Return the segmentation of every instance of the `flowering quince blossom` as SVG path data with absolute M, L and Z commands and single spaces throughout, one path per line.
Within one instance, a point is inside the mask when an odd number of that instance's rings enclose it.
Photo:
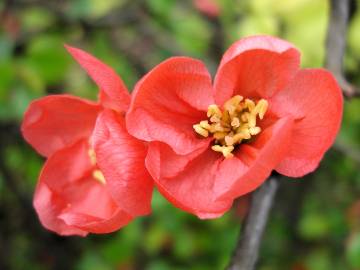
M 129 133 L 141 140 L 149 142 L 146 165 L 160 192 L 176 206 L 201 218 L 214 218 L 220 216 L 230 208 L 234 199 L 252 191 L 261 185 L 273 170 L 290 177 L 300 177 L 316 169 L 324 154 L 333 143 L 340 126 L 342 114 L 342 94 L 334 78 L 328 71 L 321 69 L 299 69 L 300 53 L 291 43 L 269 36 L 254 36 L 239 40 L 226 51 L 221 61 L 213 83 L 207 70 L 202 62 L 188 57 L 176 57 L 168 59 L 157 66 L 140 81 L 135 88 L 129 110 L 126 116 L 126 123 Z
M 77 62 L 84 68 L 100 89 L 98 102 L 94 102 L 68 95 L 54 95 L 41 98 L 31 103 L 25 114 L 21 129 L 24 137 L 39 153 L 48 158 L 41 172 L 34 197 L 34 206 L 43 226 L 61 235 L 79 235 L 84 236 L 90 233 L 107 233 L 118 229 L 130 222 L 134 217 L 150 213 L 151 209 L 150 205 L 153 187 L 153 183 L 144 165 L 146 150 L 145 145 L 126 132 L 124 115 L 130 103 L 130 96 L 121 78 L 110 68 L 92 56 L 78 49 L 66 46 L 67 49 Z
M 201 12 L 210 17 L 216 18 L 217 17 L 220 15 L 220 7 L 216 0 L 194 0 L 193 2 L 196 8 Z

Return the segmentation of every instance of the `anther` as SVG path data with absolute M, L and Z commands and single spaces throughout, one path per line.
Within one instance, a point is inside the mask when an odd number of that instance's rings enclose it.
M 92 174 L 93 178 L 101 183 L 105 185 L 106 183 L 105 177 L 104 177 L 103 173 L 99 170 L 94 170 Z
M 213 150 L 217 152 L 221 152 L 224 156 L 226 158 L 232 157 L 234 155 L 231 153 L 234 149 L 234 147 L 232 146 L 225 146 L 215 145 L 211 147 L 212 149 Z
M 251 100 L 249 99 L 245 99 L 245 103 L 246 107 L 250 110 L 248 111 L 252 111 L 255 107 L 255 103 Z
M 256 107 L 260 108 L 258 110 L 259 118 L 262 119 L 263 119 L 264 116 L 268 108 L 268 102 L 266 100 L 262 99 L 258 102 L 258 103 Z
M 232 136 L 225 136 L 224 139 L 227 146 L 231 146 L 234 145 L 234 140 Z
M 88 155 L 90 159 L 90 163 L 93 165 L 96 165 L 96 156 L 95 152 L 93 148 L 89 148 L 88 151 Z
M 235 128 L 239 127 L 240 125 L 240 121 L 238 117 L 234 117 L 231 122 L 231 126 Z
M 256 125 L 256 114 L 251 113 L 247 115 L 247 118 L 249 127 L 255 127 Z
M 202 121 L 200 123 L 200 127 L 202 127 L 204 129 L 209 130 L 211 127 L 207 120 Z
M 209 136 L 209 132 L 207 130 L 200 126 L 200 124 L 195 124 L 197 125 L 193 125 L 193 129 L 194 127 L 195 132 L 204 137 L 208 137 Z
M 237 95 L 224 102 L 223 109 L 221 111 L 217 105 L 210 105 L 207 112 L 208 120 L 199 121 L 200 123 L 192 126 L 196 133 L 204 137 L 212 136 L 215 140 L 211 150 L 222 153 L 224 157 L 228 158 L 233 156 L 232 152 L 236 146 L 244 141 L 250 139 L 261 132 L 261 128 L 257 126 L 257 117 L 262 120 L 268 108 L 268 102 L 263 99 L 259 100 L 257 103 L 250 99 L 243 100 L 243 96 Z
M 218 116 L 220 118 L 222 114 L 221 110 L 219 109 L 217 105 L 213 104 L 215 105 L 210 105 L 209 108 L 208 106 L 207 117 Z
M 261 132 L 261 128 L 256 126 L 257 127 L 251 127 L 250 126 L 249 131 L 251 135 L 256 135 L 260 133 Z
M 227 134 L 226 132 L 215 132 L 213 135 L 213 137 L 217 140 L 219 140 L 224 139 Z

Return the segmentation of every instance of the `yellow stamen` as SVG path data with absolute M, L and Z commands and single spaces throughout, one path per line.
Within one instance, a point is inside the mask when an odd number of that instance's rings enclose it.
M 210 129 L 210 125 L 207 120 L 203 120 L 205 121 L 201 121 L 199 125 L 201 126 L 199 127 L 202 127 L 204 129 Z
M 256 114 L 250 113 L 247 114 L 247 119 L 249 127 L 255 127 L 256 125 Z
M 197 133 L 202 136 L 204 137 L 208 137 L 209 133 L 208 130 L 207 130 L 200 126 L 202 125 L 199 124 L 195 124 L 197 125 L 193 125 L 193 127 L 196 132 Z
M 94 165 L 96 164 L 96 157 L 95 152 L 93 148 L 89 148 L 88 153 L 90 160 L 91 164 Z
M 234 115 L 238 106 L 243 99 L 243 97 L 239 95 L 236 95 L 224 103 L 224 109 L 229 112 L 227 113 L 230 115 Z
M 103 173 L 99 170 L 94 170 L 92 174 L 93 178 L 98 181 L 102 184 L 105 185 L 106 183 L 105 177 L 104 177 Z
M 261 128 L 259 127 L 251 127 L 250 129 L 249 127 L 249 131 L 251 135 L 256 135 L 260 133 L 261 132 Z
M 255 104 L 252 100 L 248 99 L 245 99 L 245 105 L 249 110 L 250 111 L 254 110 L 255 106 Z
M 227 134 L 226 132 L 215 132 L 214 134 L 213 132 L 213 137 L 218 140 L 224 139 Z
M 92 175 L 94 179 L 105 185 L 106 183 L 105 177 L 99 169 L 95 169 L 94 171 L 93 169 Z M 88 153 L 90 160 L 91 163 L 94 167 L 97 163 L 96 156 L 95 152 L 93 148 L 89 148 Z
M 226 146 L 214 145 L 210 148 L 213 148 L 211 149 L 217 152 L 221 152 L 224 156 L 226 158 L 231 157 L 234 155 L 231 153 L 234 149 L 234 147 L 232 146 Z
M 256 110 L 259 115 L 259 118 L 262 119 L 263 119 L 264 116 L 268 108 L 268 103 L 265 99 L 261 99 L 256 106 Z
M 207 116 L 207 117 L 211 118 L 213 116 L 217 116 L 219 119 L 222 115 L 222 112 L 221 111 L 218 107 L 217 105 L 211 105 L 208 107 Z
M 236 128 L 240 126 L 240 122 L 239 118 L 235 117 L 234 117 L 231 122 L 231 126 Z
M 207 113 L 208 120 L 204 120 L 197 124 L 193 125 L 195 132 L 203 137 L 207 137 L 212 136 L 215 140 L 211 150 L 222 153 L 225 158 L 229 158 L 233 156 L 232 152 L 238 144 L 242 143 L 246 140 L 248 140 L 257 135 L 261 132 L 261 128 L 257 124 L 257 117 L 262 120 L 268 108 L 268 102 L 264 99 L 260 99 L 257 103 L 250 99 L 244 99 L 241 95 L 236 95 L 225 102 L 222 110 L 216 105 L 209 105 Z
M 231 146 L 235 143 L 234 142 L 233 136 L 225 136 L 225 138 L 224 139 L 227 146 Z

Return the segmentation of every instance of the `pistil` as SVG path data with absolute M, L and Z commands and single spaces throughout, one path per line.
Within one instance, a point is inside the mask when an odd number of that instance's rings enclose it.
M 223 154 L 225 158 L 229 158 L 233 156 L 233 152 L 236 146 L 248 140 L 257 135 L 261 132 L 261 128 L 257 124 L 257 117 L 263 119 L 268 107 L 268 103 L 265 99 L 261 99 L 256 103 L 250 99 L 244 99 L 241 95 L 236 95 L 224 103 L 222 111 L 217 105 L 209 105 L 207 113 L 208 120 L 203 120 L 198 124 L 192 125 L 196 133 L 203 137 L 207 137 L 211 136 L 215 139 L 214 144 L 211 148 L 215 151 Z

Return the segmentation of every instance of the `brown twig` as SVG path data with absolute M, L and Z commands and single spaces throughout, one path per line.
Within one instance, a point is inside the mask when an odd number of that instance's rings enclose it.
M 269 213 L 273 203 L 275 195 L 279 185 L 279 181 L 278 177 L 274 176 L 268 179 L 259 189 L 255 191 L 252 197 L 250 209 L 240 233 L 241 236 L 238 242 L 233 257 L 227 270 L 243 270 L 254 269 L 257 259 L 263 233 L 265 229 Z
M 337 151 L 341 152 L 344 155 L 351 158 L 351 159 L 359 164 L 360 164 L 360 152 L 355 148 L 349 145 L 348 145 L 341 141 L 337 141 L 333 146 L 333 148 Z
M 327 37 L 326 44 L 327 51 L 326 56 L 325 63 L 325 67 L 333 73 L 343 91 L 345 97 L 350 98 L 357 96 L 360 96 L 360 90 L 356 87 L 348 82 L 343 73 L 343 60 L 345 51 L 346 43 L 346 36 L 348 23 L 349 19 L 350 5 L 350 0 L 330 0 L 330 18 Z

